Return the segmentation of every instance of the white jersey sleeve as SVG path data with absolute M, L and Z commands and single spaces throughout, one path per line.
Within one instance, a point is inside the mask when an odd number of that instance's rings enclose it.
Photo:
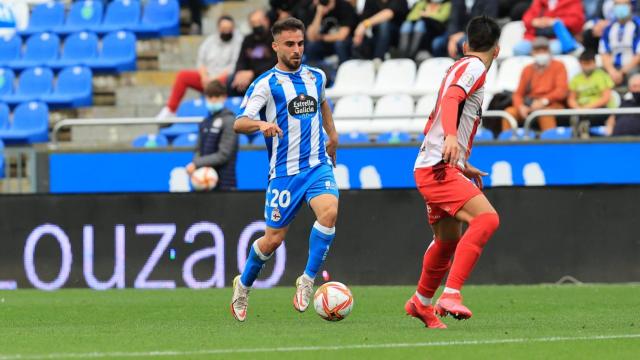
M 251 84 L 241 104 L 240 111 L 237 118 L 244 117 L 254 120 L 267 120 L 260 118 L 260 112 L 267 104 L 271 98 L 271 92 L 268 77 Z

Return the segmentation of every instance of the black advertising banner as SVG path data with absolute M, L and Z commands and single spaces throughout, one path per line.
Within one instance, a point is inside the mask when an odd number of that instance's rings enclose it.
M 95 289 L 124 288 L 169 288 L 180 287 L 203 288 L 229 286 L 231 279 L 243 268 L 249 245 L 263 233 L 264 193 L 209 193 L 202 194 L 40 195 L 0 196 L 0 289 L 33 288 L 52 290 L 64 287 L 89 287 Z M 623 282 L 640 280 L 640 238 L 631 230 L 638 218 L 637 200 L 640 196 L 640 187 L 548 188 L 498 188 L 487 191 L 487 195 L 501 214 L 501 227 L 488 244 L 470 283 L 528 283 L 553 282 L 565 275 L 571 275 L 582 281 Z M 332 278 L 350 284 L 411 284 L 417 282 L 423 254 L 432 236 L 426 224 L 424 202 L 414 190 L 342 191 L 337 236 L 325 265 Z M 308 235 L 313 221 L 312 212 L 304 207 L 292 225 L 286 241 L 265 268 L 255 286 L 292 285 L 305 266 L 308 247 Z

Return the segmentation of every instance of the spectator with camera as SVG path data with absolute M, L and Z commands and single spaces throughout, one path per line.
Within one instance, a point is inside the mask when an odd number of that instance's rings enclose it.
M 314 7 L 307 14 L 307 18 L 301 20 L 308 24 L 306 34 L 307 42 L 305 51 L 309 61 L 320 61 L 327 56 L 337 54 L 340 64 L 349 59 L 351 55 L 352 38 L 353 32 L 358 24 L 357 16 L 354 8 L 345 0 L 313 0 Z

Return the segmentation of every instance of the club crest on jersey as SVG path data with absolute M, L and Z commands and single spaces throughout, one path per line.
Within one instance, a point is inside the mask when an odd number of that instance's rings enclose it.
M 288 107 L 288 111 L 290 115 L 295 117 L 304 118 L 310 117 L 315 115 L 317 111 L 317 100 L 311 96 L 304 94 L 300 94 L 289 102 Z
M 273 208 L 271 215 L 271 221 L 275 222 L 279 222 L 281 218 L 281 215 L 279 210 L 276 206 L 276 208 Z
M 468 87 L 472 87 L 474 83 L 475 79 L 473 75 L 469 73 L 466 73 L 461 76 L 460 81 L 463 84 Z

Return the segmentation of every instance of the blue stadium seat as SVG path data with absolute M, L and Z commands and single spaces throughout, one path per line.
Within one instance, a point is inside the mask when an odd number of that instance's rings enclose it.
M 266 146 L 266 142 L 265 138 L 262 133 L 257 133 L 257 135 L 253 137 L 253 138 L 251 141 L 251 145 L 256 146 Z
M 27 28 L 20 32 L 21 35 L 31 35 L 37 33 L 51 31 L 56 27 L 61 26 L 64 24 L 65 10 L 64 4 L 60 1 L 50 1 L 50 2 L 39 4 L 33 7 Z
M 102 22 L 103 14 L 103 5 L 102 1 L 87 0 L 83 1 L 77 1 L 72 4 L 68 13 L 64 24 L 54 27 L 52 31 L 64 35 L 89 30 L 97 26 Z
M 140 37 L 146 37 L 179 36 L 179 16 L 180 8 L 177 0 L 149 0 L 146 4 L 143 10 L 143 14 L 140 23 L 130 28 L 133 31 Z
M 94 72 L 121 73 L 127 71 L 132 71 L 136 70 L 136 38 L 133 33 L 124 31 L 118 31 L 107 34 L 102 40 L 102 50 L 97 58 L 85 61 L 85 65 L 91 67 Z
M 410 134 L 403 132 L 389 132 L 385 133 L 379 134 L 376 140 L 377 143 L 385 143 L 389 144 L 406 143 L 411 142 L 411 138 Z
M 22 40 L 20 36 L 15 35 L 8 37 L 0 37 L 0 66 L 7 66 L 10 62 L 18 60 L 20 57 L 22 44 Z
M 60 46 L 60 39 L 56 34 L 50 33 L 39 33 L 30 36 L 26 41 L 23 54 L 19 59 L 9 62 L 8 66 L 14 69 L 20 70 L 32 67 L 43 66 L 57 59 Z
M 593 126 L 595 127 L 590 127 L 590 131 L 589 132 L 591 136 L 596 136 L 598 137 L 607 136 L 607 131 L 606 126 Z
M 246 146 L 250 144 L 250 140 L 248 136 L 244 134 L 239 134 L 238 137 L 238 142 L 239 146 Z
M 4 178 L 5 171 L 4 166 L 4 144 L 1 139 L 0 142 L 0 179 Z
M 184 101 L 181 103 L 176 112 L 176 117 L 206 117 L 208 114 L 204 100 L 200 98 Z M 185 134 L 194 133 L 198 132 L 198 123 L 177 123 L 165 128 L 161 129 L 159 133 L 171 138 Z
M 143 148 L 161 148 L 166 147 L 170 144 L 168 140 L 163 134 L 149 134 L 147 135 L 142 135 L 136 138 L 132 143 L 132 147 Z
M 104 18 L 102 23 L 96 26 L 90 27 L 91 30 L 102 34 L 122 30 L 127 30 L 134 27 L 139 23 L 141 14 L 141 6 L 139 0 L 117 0 L 111 2 L 107 7 Z
M 13 93 L 13 87 L 15 76 L 14 72 L 10 69 L 0 68 L 0 96 L 8 95 Z
M 572 136 L 572 128 L 568 127 L 558 127 L 550 129 L 543 131 L 540 135 L 540 140 L 561 140 L 570 139 Z
M 198 141 L 198 134 L 196 133 L 189 133 L 187 134 L 183 134 L 175 138 L 173 142 L 172 141 L 172 146 L 177 147 L 185 147 L 194 148 L 196 145 Z
M 92 103 L 92 73 L 89 68 L 80 66 L 64 68 L 58 75 L 55 88 L 53 92 L 42 96 L 41 100 L 47 103 L 50 107 L 61 108 L 75 108 L 85 106 L 90 106 Z
M 13 121 L 8 129 L 0 129 L 0 139 L 5 142 L 20 143 L 48 142 L 48 133 L 49 111 L 47 105 L 41 102 L 27 102 L 19 105 L 14 112 Z
M 0 130 L 6 130 L 9 128 L 10 124 L 10 110 L 7 104 L 3 103 L 0 103 Z
M 66 38 L 60 58 L 52 61 L 47 65 L 55 69 L 60 69 L 72 66 L 83 65 L 86 61 L 98 58 L 98 38 L 95 33 L 82 31 L 84 32 L 74 33 Z
M 489 130 L 482 128 L 478 128 L 476 134 L 474 138 L 474 142 L 484 142 L 493 141 L 494 139 L 493 133 Z
M 243 97 L 239 96 L 241 97 L 229 97 L 225 100 L 224 107 L 232 112 L 237 115 L 240 111 L 240 106 L 242 102 L 243 98 Z
M 508 130 L 503 131 L 499 134 L 498 139 L 498 140 L 503 141 L 510 141 L 515 139 L 512 139 L 513 134 L 513 130 L 512 129 L 508 129 Z M 518 128 L 516 132 L 516 136 L 515 140 L 523 140 L 524 138 L 525 132 L 523 128 Z M 528 139 L 532 139 L 531 140 L 535 139 L 535 133 L 533 130 L 529 130 L 528 135 Z
M 356 144 L 369 143 L 370 141 L 368 135 L 364 133 L 356 132 L 351 132 L 353 133 L 344 134 L 340 134 L 339 137 L 339 143 L 344 144 Z
M 42 96 L 51 92 L 54 77 L 51 69 L 43 67 L 35 67 L 23 71 L 20 75 L 18 86 L 13 94 L 11 94 L 0 96 L 0 101 L 3 101 L 11 105 L 16 105 L 19 103 L 39 100 Z

